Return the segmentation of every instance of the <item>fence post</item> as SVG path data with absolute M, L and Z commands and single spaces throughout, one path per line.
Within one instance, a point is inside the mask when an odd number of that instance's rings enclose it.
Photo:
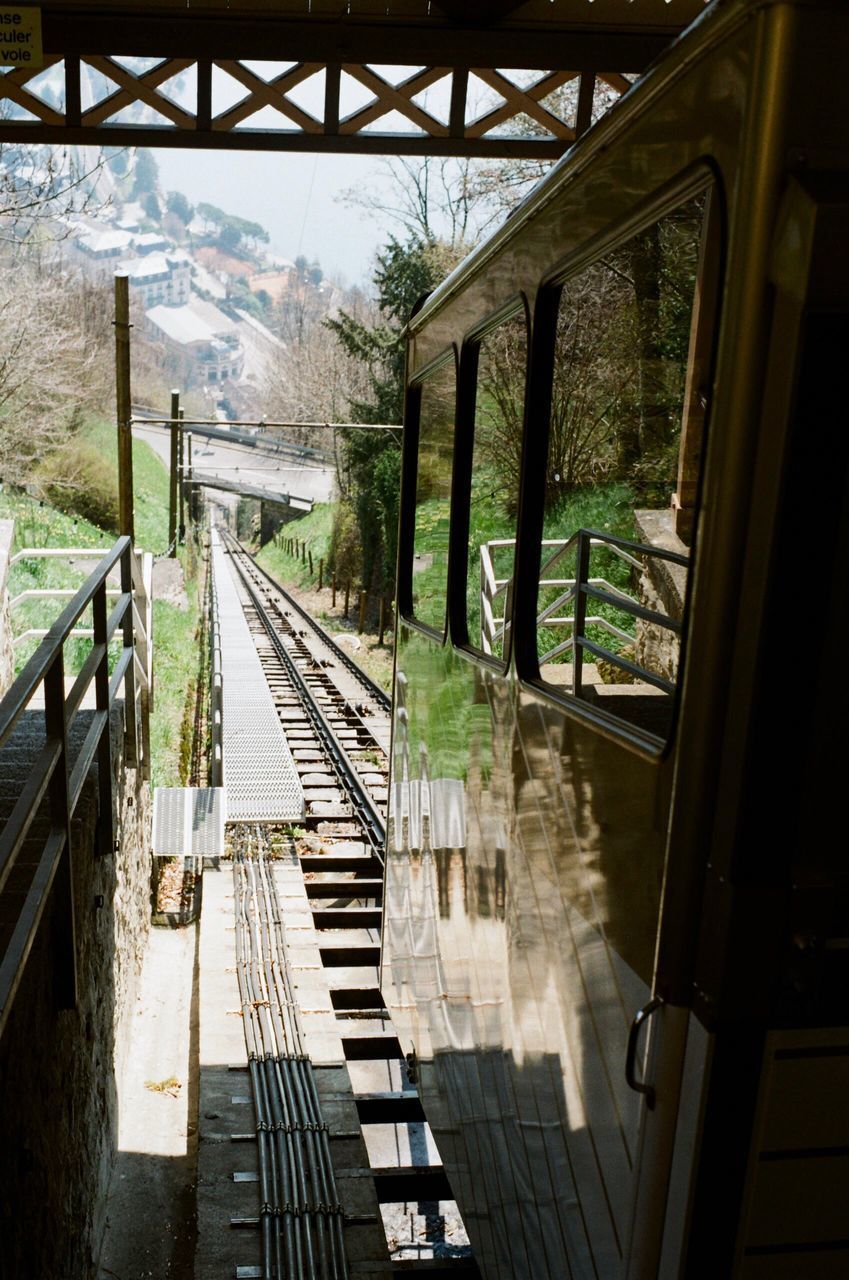
M 313 562 L 311 550 L 308 553 L 309 569 L 310 579 L 313 575 Z
M 102 646 L 102 650 L 95 673 L 95 694 L 97 711 L 105 714 L 106 724 L 101 733 L 97 751 L 99 807 L 98 820 L 98 853 L 103 857 L 112 855 L 115 851 L 115 834 L 113 813 L 111 732 L 109 722 L 109 658 L 107 632 L 107 614 L 106 579 L 92 597 L 93 641 L 95 647 Z
M 180 392 L 177 388 L 171 391 L 170 458 L 169 491 L 169 513 L 168 536 L 169 553 L 170 557 L 176 557 L 177 529 L 178 441 L 178 431 L 177 420 L 179 413 Z
M 320 592 L 323 588 L 323 580 L 324 560 L 322 557 L 319 562 L 319 581 L 318 586 Z
M 378 646 L 383 647 L 385 625 L 385 598 L 381 595 L 379 603 L 379 627 Z
M 332 580 L 331 584 L 332 594 L 332 608 L 336 608 L 337 582 L 336 572 L 335 568 L 332 572 Z
M 301 544 L 301 556 L 302 564 L 306 564 L 306 541 L 304 540 Z
M 347 619 L 349 615 L 349 609 L 350 589 L 351 585 L 348 581 L 345 586 L 345 596 L 344 615 Z
M 118 446 L 119 533 L 134 539 L 133 485 L 130 368 L 130 329 L 128 276 L 116 274 L 114 287 L 116 379 Z
M 179 542 L 183 544 L 185 540 L 185 523 L 184 506 L 185 494 L 184 490 L 185 470 L 185 439 L 183 427 L 180 425 L 178 441 L 179 498 L 178 505 L 179 514 L 178 531 Z M 178 416 L 182 423 L 185 415 L 185 411 L 181 408 Z
M 186 493 L 186 513 L 188 526 L 191 526 L 193 521 L 194 494 L 193 477 L 192 450 L 192 433 L 188 431 L 185 435 L 186 469 L 186 478 L 188 487 Z
M 367 593 L 364 591 L 360 591 L 359 596 L 359 625 L 358 629 L 360 634 L 364 632 L 365 622 L 366 605 Z
M 589 536 L 581 529 L 577 534 L 574 616 L 573 633 L 573 696 L 581 697 L 583 648 L 581 642 L 584 636 L 587 598 L 585 588 L 589 575 L 590 543 Z
M 124 729 L 125 761 L 127 766 L 135 769 L 139 766 L 138 728 L 136 710 L 136 676 L 134 660 L 131 655 L 124 676 Z M 122 642 L 124 654 L 134 649 L 134 629 L 132 611 L 132 597 L 133 591 L 132 568 L 129 556 L 133 553 L 128 547 L 120 557 L 120 584 L 122 593 L 130 598 L 125 609 L 121 625 Z

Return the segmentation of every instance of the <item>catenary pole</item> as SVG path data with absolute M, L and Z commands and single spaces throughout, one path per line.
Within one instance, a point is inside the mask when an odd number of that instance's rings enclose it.
M 124 275 L 115 275 L 115 303 L 116 385 L 118 446 L 119 534 L 134 537 L 131 404 L 130 369 L 130 334 L 128 277 Z
M 171 419 L 170 434 L 169 512 L 168 541 L 171 557 L 177 557 L 177 505 L 178 483 L 178 430 L 177 421 L 180 410 L 180 391 L 174 388 L 171 392 L 171 400 L 170 415 Z

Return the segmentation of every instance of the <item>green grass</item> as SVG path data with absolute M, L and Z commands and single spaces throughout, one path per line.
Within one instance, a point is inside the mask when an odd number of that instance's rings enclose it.
M 566 539 L 581 528 L 629 539 L 634 537 L 634 497 L 630 488 L 622 483 L 579 489 L 561 503 L 552 513 L 545 515 L 544 539 Z M 612 552 L 601 547 L 591 549 L 589 577 L 603 579 L 611 585 L 633 596 L 635 585 L 632 568 Z M 633 616 L 604 603 L 589 599 L 587 613 L 603 618 L 633 638 L 635 634 L 635 620 Z M 619 652 L 627 644 L 602 627 L 590 624 L 586 631 L 587 638 L 614 652 Z M 560 628 L 539 628 L 538 651 L 541 655 L 568 637 L 568 629 Z M 566 578 L 575 577 L 575 553 L 570 551 L 551 571 L 551 576 Z M 539 611 L 556 599 L 562 588 L 541 588 L 539 594 Z M 558 611 L 558 616 L 571 616 L 574 606 L 571 602 Z M 554 661 L 565 662 L 572 661 L 568 651 Z
M 325 582 L 328 581 L 327 566 L 330 550 L 333 516 L 333 504 L 316 504 L 309 513 L 282 526 L 272 542 L 262 548 L 257 557 L 259 564 L 274 576 L 297 586 L 310 588 L 317 585 L 319 562 L 323 559 L 325 563 Z M 295 538 L 301 543 L 305 542 L 313 557 L 313 575 L 309 571 L 309 561 L 289 554 L 285 549 L 285 542 Z
M 4 485 L 0 494 L 0 518 L 15 519 L 13 554 L 27 547 L 41 548 L 52 547 L 92 548 L 95 553 L 88 569 L 72 567 L 66 561 L 55 559 L 27 559 L 14 564 L 9 572 L 8 587 L 10 598 L 30 589 L 78 589 L 85 582 L 93 562 L 113 544 L 113 537 L 86 521 L 72 517 Z M 68 603 L 68 597 L 23 600 L 14 609 L 13 626 L 18 634 L 30 628 L 49 628 Z M 77 672 L 90 648 L 90 641 L 72 639 L 66 647 L 65 660 L 68 674 Z M 16 646 L 16 672 L 20 671 L 39 645 L 41 639 L 33 637 Z M 80 626 L 90 625 L 90 612 L 81 619 Z
M 141 440 L 133 440 L 134 519 L 136 544 L 141 548 L 158 554 L 166 550 L 168 543 L 169 478 L 167 468 L 149 445 Z M 117 488 L 117 432 L 115 424 L 92 418 L 83 429 L 84 437 L 109 460 Z
M 620 484 L 593 487 L 576 491 L 545 516 L 544 539 L 566 539 L 582 527 L 626 538 L 634 537 L 633 496 L 629 487 Z M 480 546 L 496 539 L 516 539 L 516 518 L 507 511 L 499 498 L 499 487 L 490 468 L 479 468 L 472 481 L 467 586 L 467 617 L 471 643 L 480 644 Z M 422 557 L 433 556 L 431 565 L 414 573 L 413 584 L 416 617 L 439 628 L 444 624 L 449 506 L 445 499 L 434 498 L 417 507 L 415 549 Z M 631 588 L 631 569 L 610 551 L 594 547 L 591 560 L 591 577 L 601 577 L 623 590 Z M 591 610 L 632 634 L 634 618 L 602 603 Z M 493 552 L 496 578 L 509 578 L 513 571 L 513 547 L 506 547 Z M 574 577 L 574 553 L 558 564 L 552 575 L 561 578 Z M 615 649 L 621 645 L 600 628 L 590 628 L 588 636 Z M 540 609 L 557 597 L 558 589 L 548 588 L 540 592 Z M 551 646 L 546 633 L 542 632 L 542 652 Z M 498 598 L 503 611 L 503 597 Z
M 199 609 L 196 592 L 188 582 L 189 608 L 185 610 L 164 601 L 155 601 L 153 611 L 154 649 L 154 709 L 151 719 L 152 786 L 182 786 L 188 782 L 187 742 L 182 731 L 187 707 L 192 706 L 198 665 L 197 636 Z
M 196 637 L 198 613 L 196 584 L 190 578 L 186 584 L 190 603 L 187 611 L 164 601 L 156 601 L 153 608 L 155 695 L 151 727 L 153 785 L 181 785 L 185 778 L 185 743 L 181 733 L 185 712 L 193 695 L 198 658 Z M 0 518 L 15 518 L 14 551 L 27 547 L 91 547 L 96 556 L 114 544 L 114 536 L 83 519 L 66 514 L 5 484 L 0 491 Z M 168 471 L 147 444 L 133 441 L 136 541 L 141 548 L 162 552 L 167 544 L 168 508 Z M 32 588 L 79 588 L 88 576 L 86 570 L 72 568 L 62 560 L 27 560 L 12 567 L 9 579 L 10 596 Z M 23 601 L 15 609 L 14 626 L 18 633 L 30 627 L 49 627 L 67 603 L 67 598 Z M 113 462 L 117 484 L 117 449 L 115 427 L 103 421 L 92 421 L 82 428 L 88 440 Z M 90 650 L 90 641 L 81 638 L 65 644 L 66 673 L 76 673 Z M 20 670 L 41 641 L 33 637 L 16 648 L 16 670 Z M 185 571 L 194 569 L 187 554 L 180 553 Z M 80 626 L 90 625 L 90 612 L 81 619 Z

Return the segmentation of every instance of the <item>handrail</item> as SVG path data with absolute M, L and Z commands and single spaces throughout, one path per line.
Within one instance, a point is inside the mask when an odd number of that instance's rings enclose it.
M 72 1008 L 76 1000 L 76 945 L 73 914 L 72 821 L 91 765 L 98 762 L 98 850 L 101 857 L 114 851 L 112 747 L 110 725 L 111 708 L 124 683 L 125 760 L 148 778 L 150 759 L 148 714 L 150 683 L 147 665 L 137 661 L 137 649 L 149 658 L 151 646 L 140 619 L 149 617 L 148 594 L 134 585 L 141 579 L 130 539 L 122 536 L 107 552 L 55 621 L 0 703 L 0 749 L 7 743 L 40 686 L 44 687 L 44 742 L 0 835 L 0 892 L 11 874 L 44 800 L 48 799 L 49 829 L 5 954 L 0 957 L 0 1027 L 2 1031 L 54 884 L 57 901 L 62 954 L 57 961 L 57 980 L 61 1005 Z M 64 643 L 77 632 L 76 623 L 91 606 L 94 644 L 70 690 L 65 690 Z M 73 761 L 70 757 L 67 734 L 92 683 L 95 691 L 95 712 L 83 742 Z M 121 573 L 121 593 L 107 614 L 107 598 L 115 600 L 106 583 L 116 567 Z M 109 641 L 118 633 L 123 650 L 110 680 Z
M 0 703 L 0 748 L 4 745 L 15 724 L 55 660 L 58 651 L 86 608 L 91 603 L 97 588 L 104 586 L 109 571 L 118 564 L 131 545 L 129 537 L 121 537 L 114 545 L 47 631 L 43 641 L 11 686 Z
M 209 580 L 209 632 L 211 675 L 210 699 L 211 743 L 211 783 L 214 788 L 224 786 L 223 725 L 223 674 L 217 585 L 210 555 Z M 210 517 L 210 548 L 214 539 L 220 536 L 213 526 Z
M 631 642 L 633 637 L 612 622 L 597 614 L 587 616 L 587 601 L 593 600 L 620 610 L 634 618 L 680 635 L 681 622 L 642 604 L 603 577 L 590 577 L 589 562 L 592 549 L 602 547 L 633 568 L 641 570 L 645 567 L 640 557 L 647 557 L 686 567 L 689 562 L 686 555 L 596 530 L 580 528 L 566 539 L 543 539 L 541 546 L 555 549 L 540 565 L 539 586 L 566 588 L 537 613 L 537 628 L 570 626 L 573 634 L 538 657 L 541 665 L 573 649 L 573 693 L 582 697 L 582 654 L 584 650 L 613 663 L 641 681 L 670 693 L 674 687 L 669 681 L 612 651 L 587 639 L 584 629 L 592 624 L 620 640 Z M 480 546 L 480 596 L 481 648 L 491 655 L 510 629 L 509 601 L 514 577 L 497 578 L 494 567 L 494 551 L 505 548 L 515 548 L 515 538 L 489 539 Z M 577 575 L 569 578 L 551 577 L 551 570 L 570 552 L 575 552 Z M 493 604 L 498 597 L 505 597 L 504 614 L 497 616 Z M 562 608 L 574 602 L 574 616 L 557 616 Z

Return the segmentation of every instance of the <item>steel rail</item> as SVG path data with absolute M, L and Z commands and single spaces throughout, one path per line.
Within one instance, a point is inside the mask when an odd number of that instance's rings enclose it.
M 391 709 L 391 700 L 382 688 L 368 676 L 346 652 L 334 641 L 278 582 L 264 568 L 257 564 L 254 556 L 249 552 L 226 530 L 222 529 L 221 533 L 226 543 L 230 543 L 251 566 L 253 570 L 264 578 L 272 589 L 284 598 L 286 602 L 311 628 L 318 637 L 332 652 L 341 663 L 368 691 L 371 697 L 388 713 Z
M 351 759 L 318 703 L 308 685 L 279 636 L 273 621 L 243 567 L 231 553 L 236 570 L 253 607 L 264 628 L 277 656 L 299 696 L 314 730 L 343 788 L 352 804 L 355 818 L 362 824 L 364 836 L 382 863 L 386 837 L 385 824 L 371 797 L 362 783 Z

